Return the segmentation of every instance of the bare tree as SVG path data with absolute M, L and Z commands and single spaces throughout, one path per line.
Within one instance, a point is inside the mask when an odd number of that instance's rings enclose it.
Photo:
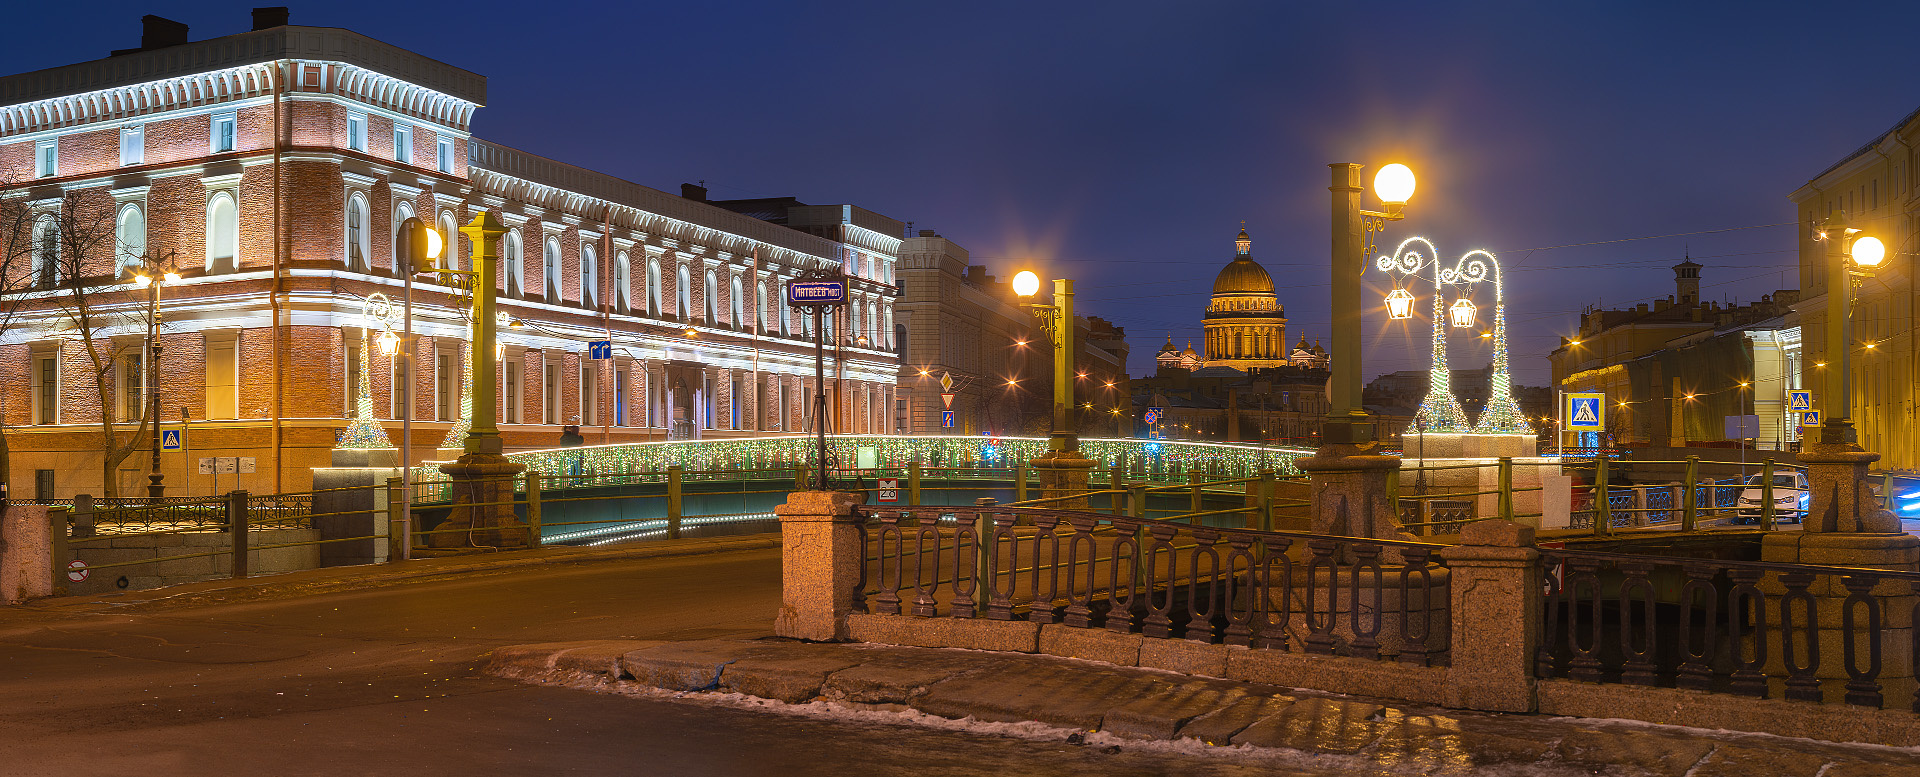
M 102 191 L 71 193 L 51 202 L 16 198 L 0 201 L 0 240 L 5 241 L 6 288 L 0 291 L 8 328 L 18 324 L 34 327 L 77 345 L 85 359 L 80 362 L 86 389 L 96 401 L 103 497 L 118 498 L 117 467 L 148 438 L 148 402 L 139 402 L 123 419 L 114 381 L 122 369 L 146 369 L 141 343 L 125 335 L 144 335 L 149 311 L 140 293 L 126 285 L 124 268 L 151 264 L 143 249 L 119 245 L 113 203 Z M 138 421 L 136 429 L 125 429 L 122 424 Z

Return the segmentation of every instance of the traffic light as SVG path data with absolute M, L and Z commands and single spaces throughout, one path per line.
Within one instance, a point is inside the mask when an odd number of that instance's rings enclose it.
M 437 273 L 442 269 L 434 264 L 443 249 L 442 237 L 436 231 L 417 217 L 410 217 L 402 223 L 399 231 L 401 245 L 405 247 L 405 259 L 413 274 Z

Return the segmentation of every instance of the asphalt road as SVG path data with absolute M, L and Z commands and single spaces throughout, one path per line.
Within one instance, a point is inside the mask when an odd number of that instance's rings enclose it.
M 500 570 L 375 588 L 235 603 L 130 605 L 102 612 L 0 608 L 0 775 L 611 774 L 670 775 L 912 775 L 1347 774 L 1340 766 L 1258 764 L 1169 753 L 1105 753 L 1092 748 L 894 726 L 796 718 L 675 700 L 636 698 L 524 685 L 478 674 L 483 655 L 498 645 L 597 638 L 684 639 L 768 634 L 778 599 L 778 550 L 755 550 L 696 556 Z

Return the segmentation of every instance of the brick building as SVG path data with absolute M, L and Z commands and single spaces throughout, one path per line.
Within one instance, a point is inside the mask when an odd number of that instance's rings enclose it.
M 813 369 L 807 326 L 779 300 L 785 279 L 814 268 L 847 270 L 859 305 L 836 314 L 832 430 L 855 433 L 885 431 L 898 364 L 892 348 L 891 277 L 900 239 L 846 222 L 780 225 L 471 137 L 470 121 L 487 100 L 484 77 L 342 29 L 288 26 L 284 10 L 260 9 L 249 32 L 189 43 L 185 26 L 148 16 L 141 47 L 89 62 L 0 78 L 0 197 L 26 207 L 33 225 L 7 239 L 10 252 L 32 257 L 32 278 L 6 296 L 8 326 L 0 341 L 6 380 L 0 388 L 15 496 L 32 489 L 54 496 L 136 490 L 148 471 L 144 450 L 102 472 L 102 419 L 131 435 L 148 405 L 143 355 L 148 294 L 131 283 L 136 272 L 177 271 L 181 278 L 161 289 L 160 420 L 177 429 L 183 413 L 189 421 L 188 450 L 161 459 L 169 494 L 209 493 L 213 479 L 194 470 L 200 456 L 254 456 L 257 471 L 222 477 L 219 487 L 268 492 L 304 490 L 354 412 L 361 380 L 395 442 L 402 413 L 414 419 L 413 460 L 429 459 L 458 416 L 467 334 L 464 294 L 421 275 L 413 288 L 414 357 L 409 364 L 372 348 L 365 300 L 375 292 L 402 299 L 393 239 L 400 221 L 416 215 L 449 234 L 484 210 L 496 211 L 511 231 L 502 241 L 501 311 L 517 325 L 502 329 L 500 427 L 509 449 L 552 447 L 567 422 L 581 423 L 589 443 L 801 431 L 810 413 Z M 108 318 L 82 329 L 54 299 L 76 284 Z M 585 360 L 588 340 L 613 339 L 615 359 Z M 97 382 L 87 344 L 107 355 L 111 376 Z M 450 261 L 468 269 L 468 241 L 456 236 Z M 76 239 L 98 226 L 112 238 L 94 243 L 65 237 L 68 224 Z M 414 408 L 395 389 L 411 377 Z

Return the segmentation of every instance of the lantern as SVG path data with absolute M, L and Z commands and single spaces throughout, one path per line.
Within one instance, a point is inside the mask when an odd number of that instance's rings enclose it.
M 1469 328 L 1474 327 L 1476 308 L 1469 299 L 1461 298 L 1450 306 L 1449 313 L 1453 328 Z
M 1386 296 L 1385 300 L 1388 308 L 1390 319 L 1401 320 L 1410 318 L 1413 304 L 1416 299 L 1405 289 L 1396 288 Z
M 397 350 L 399 339 L 390 330 L 382 333 L 378 339 L 379 345 L 383 355 L 392 356 Z

